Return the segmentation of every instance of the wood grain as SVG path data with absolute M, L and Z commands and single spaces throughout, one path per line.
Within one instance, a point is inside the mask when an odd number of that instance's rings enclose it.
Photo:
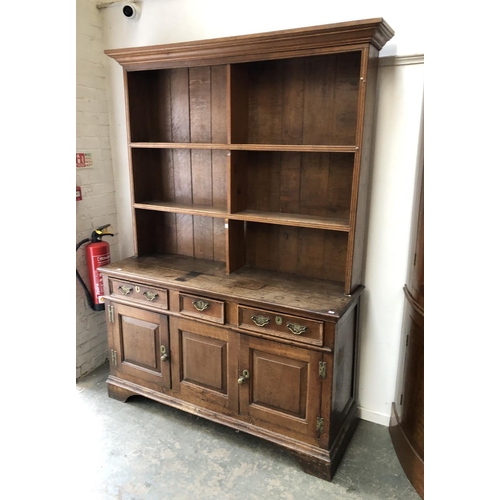
M 394 36 L 394 32 L 384 19 L 380 18 L 369 19 L 256 34 L 237 36 L 146 47 L 106 50 L 105 54 L 114 59 L 126 69 L 132 71 L 172 67 L 206 65 L 244 62 L 267 59 L 282 59 L 300 56 L 327 53 L 357 48 L 361 45 L 371 44 L 379 50 Z
M 122 400 L 136 393 L 277 443 L 293 452 L 306 472 L 330 481 L 356 427 L 356 355 L 370 176 L 369 172 L 378 52 L 394 33 L 382 18 L 257 34 L 157 46 L 106 51 L 124 67 L 135 256 L 100 268 L 105 285 L 110 360 L 109 396 Z M 418 449 L 421 421 L 404 416 L 399 427 L 412 437 L 413 449 Z M 417 379 L 409 374 L 405 388 L 404 412 L 417 403 Z M 270 316 L 265 326 L 256 325 L 255 315 Z M 409 341 L 412 352 L 421 350 L 416 338 Z M 200 300 L 210 305 L 202 311 L 194 305 Z M 144 295 L 144 290 L 154 291 L 155 301 Z

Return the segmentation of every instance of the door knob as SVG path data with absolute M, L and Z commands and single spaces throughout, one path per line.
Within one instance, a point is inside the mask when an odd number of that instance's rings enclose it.
M 248 378 L 249 380 L 250 375 L 248 370 L 243 370 L 242 374 L 238 379 L 237 381 L 239 385 L 241 385 L 245 383 Z
M 169 356 L 168 355 L 166 348 L 164 345 L 161 345 L 161 346 L 160 350 L 162 354 L 161 359 L 163 361 L 167 360 Z

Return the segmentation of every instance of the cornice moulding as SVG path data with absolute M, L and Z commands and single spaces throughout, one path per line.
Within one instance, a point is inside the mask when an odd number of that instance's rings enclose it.
M 263 33 L 150 46 L 120 49 L 109 49 L 104 52 L 129 71 L 200 65 L 204 66 L 225 63 L 250 62 L 254 60 L 287 58 L 306 55 L 331 53 L 350 46 L 355 50 L 370 44 L 380 50 L 395 33 L 382 18 L 372 19 Z

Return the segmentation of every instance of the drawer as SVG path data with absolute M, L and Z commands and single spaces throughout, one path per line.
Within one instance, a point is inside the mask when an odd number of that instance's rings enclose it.
M 239 328 L 285 339 L 289 339 L 297 342 L 319 346 L 323 346 L 323 335 L 324 327 L 323 322 L 285 314 L 264 310 L 251 308 L 246 306 L 238 306 L 238 324 Z
M 204 297 L 187 294 L 179 293 L 179 312 L 186 316 L 203 319 L 209 321 L 220 324 L 224 324 L 225 320 L 224 309 L 224 302 L 211 299 Z
M 163 309 L 168 309 L 168 298 L 167 291 L 142 284 L 111 279 L 109 281 L 111 295 L 123 299 L 130 300 L 131 302 L 140 303 L 157 306 Z

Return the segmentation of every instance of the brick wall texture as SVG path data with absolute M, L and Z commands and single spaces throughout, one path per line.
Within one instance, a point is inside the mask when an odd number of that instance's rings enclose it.
M 112 166 L 105 71 L 105 61 L 100 14 L 95 0 L 76 0 L 76 153 L 90 154 L 92 159 L 92 167 L 76 167 L 76 185 L 81 187 L 83 200 L 76 202 L 76 243 L 90 236 L 93 229 L 105 224 L 111 224 L 115 233 L 114 237 L 103 238 L 111 245 L 111 261 L 118 260 L 118 233 L 114 183 Z M 106 362 L 108 355 L 105 311 L 94 312 L 89 306 L 81 284 L 76 279 L 76 379 Z M 84 243 L 76 253 L 76 266 L 80 274 L 88 286 Z

